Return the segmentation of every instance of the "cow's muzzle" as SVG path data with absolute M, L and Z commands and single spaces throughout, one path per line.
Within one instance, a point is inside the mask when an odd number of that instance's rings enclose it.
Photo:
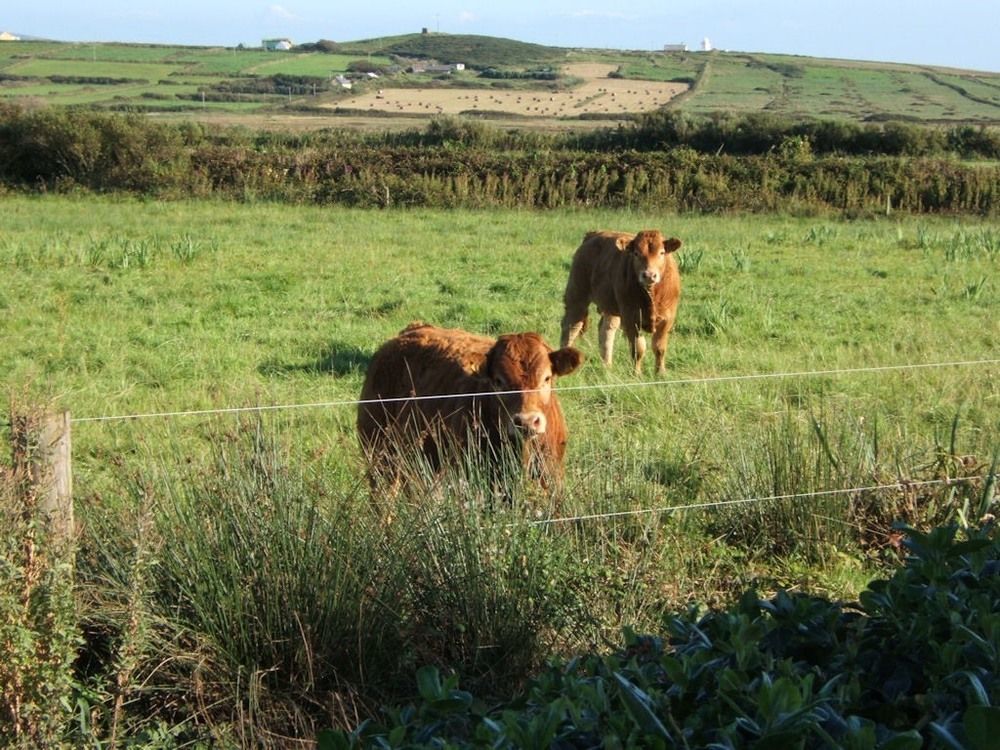
M 547 421 L 545 415 L 540 411 L 528 411 L 515 414 L 512 421 L 515 428 L 527 437 L 534 437 L 545 433 L 547 425 Z

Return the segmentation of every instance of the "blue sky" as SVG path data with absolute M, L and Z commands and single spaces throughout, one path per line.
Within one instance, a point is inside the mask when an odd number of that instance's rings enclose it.
M 680 3 L 673 0 L 635 0 L 619 4 L 586 0 L 446 0 L 380 4 L 315 0 L 280 0 L 273 2 L 246 0 L 174 0 L 164 3 L 118 0 L 67 1 L 62 0 L 6 0 L 0 7 L 0 30 L 68 41 L 113 41 L 207 45 L 259 45 L 261 37 L 287 36 L 297 43 L 324 39 L 351 40 L 419 31 L 423 26 L 433 31 L 490 35 L 568 47 L 604 47 L 622 49 L 660 49 L 664 43 L 685 43 L 695 49 L 705 36 L 722 49 L 944 65 L 1000 72 L 1000 4 L 995 0 L 954 0 L 945 3 L 926 0 L 709 0 Z

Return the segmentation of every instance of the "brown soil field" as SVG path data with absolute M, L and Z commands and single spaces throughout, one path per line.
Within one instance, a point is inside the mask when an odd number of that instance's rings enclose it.
M 571 90 L 563 92 L 548 92 L 525 90 L 476 89 L 443 87 L 439 88 L 388 88 L 339 101 L 327 106 L 394 114 L 456 114 L 464 112 L 504 112 L 523 117 L 560 118 L 599 114 L 616 115 L 657 109 L 688 88 L 686 84 L 618 79 L 607 77 L 616 69 L 615 65 L 595 63 L 577 63 L 565 66 L 564 73 L 569 76 L 582 79 L 583 83 Z

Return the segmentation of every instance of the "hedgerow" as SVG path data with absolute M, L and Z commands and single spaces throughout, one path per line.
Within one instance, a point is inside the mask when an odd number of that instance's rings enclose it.
M 622 207 L 680 211 L 766 211 L 771 210 L 863 212 L 902 211 L 995 214 L 1000 203 L 1000 165 L 966 163 L 953 158 L 909 155 L 918 136 L 937 142 L 943 139 L 959 151 L 1000 152 L 1000 139 L 988 130 L 925 131 L 884 126 L 867 156 L 844 156 L 822 144 L 844 141 L 829 134 L 833 126 L 816 124 L 813 131 L 784 130 L 748 116 L 737 122 L 725 119 L 698 129 L 682 118 L 645 119 L 638 127 L 596 133 L 587 139 L 504 132 L 483 123 L 451 118 L 435 119 L 424 131 L 378 136 L 355 136 L 333 131 L 308 135 L 253 134 L 240 130 L 209 132 L 199 126 L 155 123 L 138 116 L 66 110 L 30 110 L 0 105 L 0 182 L 19 189 L 119 191 L 157 195 L 212 195 L 241 200 L 267 200 L 372 206 L 481 207 Z

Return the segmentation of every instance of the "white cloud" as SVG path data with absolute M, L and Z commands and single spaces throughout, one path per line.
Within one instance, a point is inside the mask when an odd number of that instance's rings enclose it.
M 472 23 L 478 20 L 476 14 L 470 11 L 462 11 L 459 15 L 459 23 L 463 24 Z
M 286 20 L 299 20 L 299 17 L 282 5 L 273 4 L 268 7 L 268 11 L 270 15 L 276 18 Z

